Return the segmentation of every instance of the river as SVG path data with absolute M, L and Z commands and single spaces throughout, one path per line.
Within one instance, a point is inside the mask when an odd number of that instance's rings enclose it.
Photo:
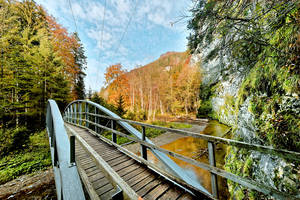
M 183 137 L 160 147 L 168 150 L 194 159 L 201 162 L 208 163 L 207 141 L 191 137 Z M 196 176 L 198 181 L 209 191 L 211 192 L 211 182 L 210 173 L 205 170 L 176 158 L 170 156 L 176 163 L 184 169 L 192 176 Z M 229 127 L 219 123 L 214 120 L 210 120 L 207 124 L 204 130 L 199 133 L 209 135 L 223 137 L 225 133 L 229 132 Z M 226 146 L 222 144 L 216 144 L 216 163 L 218 167 L 223 169 L 226 152 Z M 218 181 L 219 193 L 220 199 L 228 199 L 228 190 L 226 185 L 226 181 L 220 177 L 218 177 Z M 163 166 L 151 152 L 148 152 L 148 160 L 158 165 Z

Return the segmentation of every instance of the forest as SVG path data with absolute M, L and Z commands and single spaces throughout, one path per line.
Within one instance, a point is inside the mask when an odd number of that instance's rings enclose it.
M 155 61 L 144 66 L 140 66 L 128 72 L 122 68 L 121 64 L 112 65 L 107 68 L 105 73 L 106 87 L 101 90 L 100 95 L 111 104 L 118 105 L 123 101 L 123 106 L 127 111 L 125 117 L 138 120 L 155 120 L 156 115 L 169 115 L 173 116 L 178 115 L 195 115 L 200 102 L 199 101 L 199 88 L 201 80 L 201 73 L 199 65 L 196 63 L 191 62 L 191 55 L 188 51 L 180 53 L 178 52 L 168 52 L 162 55 Z
M 106 66 L 105 84 L 99 92 L 86 91 L 84 82 L 87 59 L 83 45 L 77 32 L 70 32 L 33 0 L 0 0 L 0 185 L 22 175 L 49 168 L 51 163 L 47 133 L 45 129 L 45 113 L 48 99 L 54 99 L 61 110 L 71 101 L 79 99 L 88 99 L 105 107 L 124 118 L 172 128 L 191 128 L 192 125 L 159 121 L 160 119 L 201 118 L 208 120 L 215 120 L 231 128 L 226 137 L 242 142 L 290 151 L 299 152 L 300 143 L 300 0 L 243 0 L 239 1 L 225 0 L 203 0 L 193 1 L 189 16 L 185 16 L 188 31 L 186 52 L 167 52 L 151 63 L 128 70 L 119 62 Z M 260 152 L 228 146 L 222 167 L 226 171 L 241 177 L 249 179 L 283 193 L 299 196 L 300 181 L 300 164 L 276 155 L 267 155 Z M 224 181 L 228 199 L 275 199 L 271 194 L 263 194 L 240 185 L 235 182 L 228 180 Z M 149 128 L 146 137 L 153 138 L 165 132 L 155 131 Z M 111 140 L 111 132 L 105 130 L 102 134 Z M 123 138 L 118 144 L 124 144 L 129 141 Z
M 83 99 L 85 96 L 85 89 L 83 80 L 85 76 L 84 70 L 86 67 L 86 58 L 82 44 L 77 33 L 70 33 L 42 8 L 33 1 L 12 1 L 0 0 L 0 58 L 0 146 L 0 183 L 2 183 L 24 173 L 28 173 L 51 165 L 48 143 L 45 130 L 45 112 L 48 98 L 55 99 L 61 109 L 73 99 Z

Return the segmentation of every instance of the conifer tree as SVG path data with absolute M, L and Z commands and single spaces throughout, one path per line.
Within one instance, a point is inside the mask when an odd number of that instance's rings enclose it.
M 84 77 L 87 75 L 83 72 L 86 68 L 86 64 L 87 64 L 86 60 L 86 56 L 84 54 L 84 50 L 77 33 L 74 33 L 74 36 L 77 42 L 78 46 L 77 46 L 72 50 L 74 51 L 75 63 L 76 64 L 78 68 L 78 72 L 74 81 L 74 87 L 75 93 L 78 99 L 84 99 L 85 97 L 85 92 Z
M 123 97 L 124 96 L 120 94 L 118 100 L 117 98 L 116 106 L 116 110 L 117 114 L 121 117 L 125 114 L 126 114 L 125 107 L 125 102 Z

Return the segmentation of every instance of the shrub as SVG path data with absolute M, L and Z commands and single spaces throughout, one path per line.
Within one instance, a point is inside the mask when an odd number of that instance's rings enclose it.
M 17 150 L 25 146 L 28 141 L 30 133 L 26 127 L 19 127 L 14 129 L 9 129 L 3 130 L 5 129 L 0 129 L 0 156 L 2 156 L 7 155 L 10 151 Z

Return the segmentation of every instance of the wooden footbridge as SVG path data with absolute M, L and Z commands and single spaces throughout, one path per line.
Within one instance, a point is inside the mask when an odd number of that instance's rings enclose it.
M 266 194 L 270 194 L 275 197 L 292 199 L 300 198 L 299 194 L 295 195 L 287 194 L 248 179 L 227 172 L 222 169 L 216 167 L 214 151 L 215 144 L 219 142 L 238 147 L 271 154 L 300 162 L 300 153 L 274 149 L 270 147 L 252 144 L 180 130 L 161 127 L 123 119 L 102 106 L 90 101 L 84 100 L 74 101 L 67 106 L 62 117 L 55 101 L 49 99 L 47 110 L 47 132 L 48 132 L 58 199 L 171 199 L 218 199 L 217 175 Z M 146 137 L 147 132 L 146 128 L 154 128 L 203 139 L 208 141 L 209 163 L 202 163 L 173 152 L 158 147 Z M 191 177 L 169 157 L 174 157 L 195 165 L 211 172 L 212 191 L 208 191 L 197 181 L 195 177 Z M 125 137 L 141 145 L 141 156 L 136 155 L 117 144 L 118 137 Z M 147 149 L 151 151 L 163 165 L 163 169 L 147 160 Z M 111 141 L 101 135 L 104 130 L 111 132 Z M 141 127 L 141 132 L 129 124 Z

